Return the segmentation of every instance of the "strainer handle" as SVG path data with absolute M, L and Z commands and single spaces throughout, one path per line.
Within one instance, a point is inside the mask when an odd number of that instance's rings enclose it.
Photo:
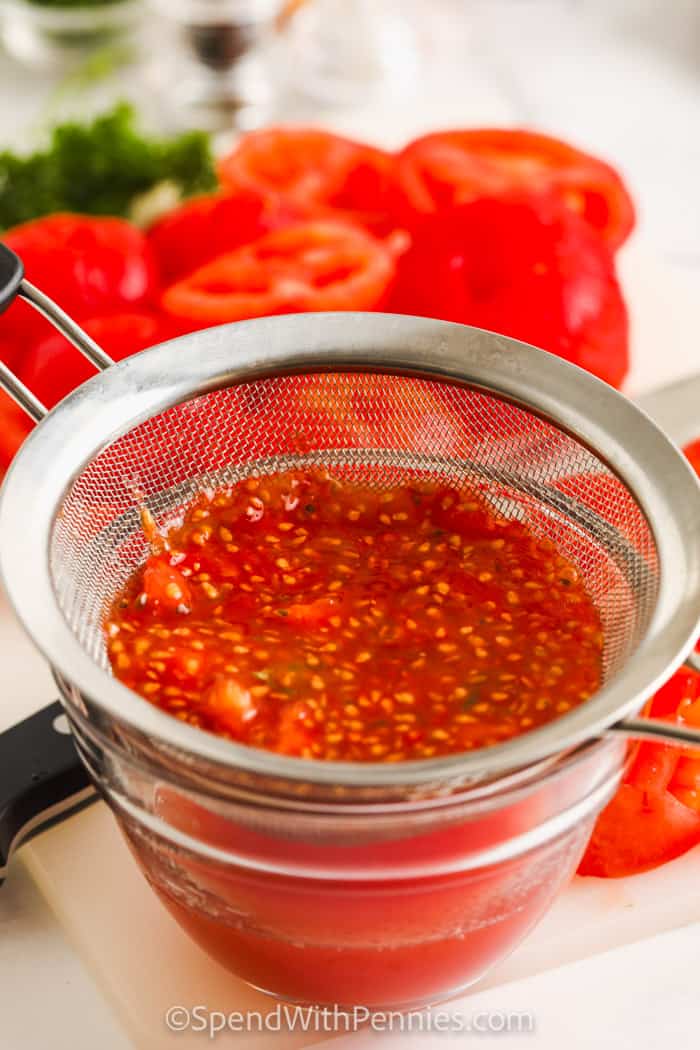
M 616 723 L 607 729 L 607 734 L 621 735 L 631 739 L 663 742 L 678 746 L 692 746 L 700 749 L 700 730 L 676 724 L 659 719 L 639 718 L 629 718 Z
M 98 371 L 104 370 L 114 363 L 112 358 L 66 313 L 54 301 L 24 278 L 24 268 L 21 258 L 5 244 L 0 243 L 0 315 L 18 298 L 23 299 L 45 318 L 88 359 Z M 0 385 L 35 422 L 39 422 L 48 412 L 46 407 L 4 362 L 0 362 Z
M 671 723 L 663 720 L 650 718 L 629 718 L 622 720 L 609 728 L 608 732 L 625 736 L 631 739 L 661 741 L 675 745 L 691 746 L 700 747 L 700 730 Z M 695 671 L 700 673 L 700 653 L 693 651 L 686 658 L 685 665 Z

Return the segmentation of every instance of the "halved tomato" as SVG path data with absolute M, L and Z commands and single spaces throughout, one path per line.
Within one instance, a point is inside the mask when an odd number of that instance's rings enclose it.
M 359 228 L 346 224 L 326 222 L 311 222 L 291 226 L 272 233 L 251 244 L 216 259 L 167 289 L 162 299 L 162 307 L 169 315 L 199 324 L 214 324 L 267 315 L 305 311 L 344 310 L 371 310 L 381 303 L 394 276 L 395 264 L 392 252 L 387 246 Z
M 567 208 L 584 218 L 614 248 L 620 247 L 634 227 L 635 216 L 633 203 L 622 179 L 612 167 L 600 160 L 564 142 L 546 135 L 518 129 L 469 129 L 432 133 L 413 141 L 398 155 L 395 171 L 397 217 L 402 224 L 412 225 L 417 218 L 483 197 L 524 190 L 555 193 Z
M 231 153 L 220 161 L 218 172 L 223 185 L 230 190 L 263 193 L 270 204 L 277 205 L 281 202 L 296 209 L 300 215 L 321 215 L 339 211 L 375 232 L 386 232 L 393 224 L 387 217 L 393 156 L 385 151 L 317 128 L 275 127 L 250 133 L 243 137 Z
M 565 209 L 555 196 L 526 193 L 480 199 L 425 218 L 414 231 L 412 246 L 398 262 L 398 274 L 389 304 L 389 309 L 464 323 L 523 340 L 577 364 L 617 387 L 622 383 L 628 368 L 628 317 L 609 248 L 580 217 Z

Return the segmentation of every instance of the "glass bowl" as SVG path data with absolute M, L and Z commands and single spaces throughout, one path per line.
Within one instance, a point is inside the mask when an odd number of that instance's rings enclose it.
M 489 783 L 442 791 L 439 784 L 408 789 L 404 797 L 363 799 L 329 787 L 317 793 L 306 784 L 296 793 L 273 782 L 217 779 L 210 767 L 171 761 L 128 733 L 116 741 L 74 708 L 71 717 L 81 755 L 115 815 L 132 852 L 153 889 L 184 930 L 217 961 L 257 989 L 284 1000 L 308 1004 L 410 1009 L 451 997 L 475 982 L 512 950 L 544 914 L 577 867 L 598 813 L 618 785 L 624 764 L 625 744 L 606 739 Z

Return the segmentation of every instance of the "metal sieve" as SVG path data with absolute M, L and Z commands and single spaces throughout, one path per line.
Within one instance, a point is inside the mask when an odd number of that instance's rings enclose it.
M 0 384 L 41 424 L 28 437 L 6 477 L 0 508 L 0 569 L 13 607 L 56 675 L 70 717 L 89 738 L 91 725 L 165 764 L 232 772 L 246 783 L 265 778 L 280 791 L 324 784 L 331 790 L 465 784 L 491 780 L 550 759 L 610 732 L 659 736 L 700 744 L 700 733 L 655 721 L 627 721 L 693 647 L 700 607 L 700 487 L 688 463 L 649 418 L 615 390 L 561 359 L 519 342 L 465 326 L 406 316 L 344 313 L 277 316 L 195 332 L 114 364 L 64 313 L 23 278 L 20 260 L 1 249 L 2 309 L 18 295 L 34 305 L 102 371 L 46 414 L 45 409 L 5 366 L 0 367 Z M 148 552 L 136 504 L 144 501 L 159 524 L 167 524 L 196 493 L 245 478 L 306 464 L 318 464 L 381 488 L 410 478 L 429 477 L 472 489 L 502 514 L 522 521 L 576 563 L 601 614 L 605 635 L 603 685 L 583 706 L 515 740 L 479 751 L 399 764 L 320 762 L 282 756 L 235 744 L 178 721 L 134 694 L 110 674 L 100 626 L 107 602 Z

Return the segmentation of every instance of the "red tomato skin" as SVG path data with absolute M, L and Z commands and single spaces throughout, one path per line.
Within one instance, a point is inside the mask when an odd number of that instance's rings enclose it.
M 56 331 L 52 329 L 30 349 L 20 367 L 20 378 L 48 408 L 52 408 L 70 392 L 95 374 L 95 369 L 72 344 Z M 116 361 L 179 335 L 180 331 L 175 322 L 163 315 L 152 312 L 141 311 L 89 318 L 80 322 L 85 331 Z
M 0 343 L 0 360 L 4 362 L 11 370 L 16 372 L 24 355 L 24 350 L 22 345 L 11 339 L 3 337 Z
M 149 229 L 147 237 L 158 261 L 164 284 L 169 284 L 194 271 L 211 260 L 261 236 L 270 230 L 289 221 L 289 214 L 268 206 L 263 196 L 252 189 L 244 189 L 230 194 L 214 194 L 200 196 L 187 201 L 165 215 Z
M 159 283 L 158 269 L 151 247 L 138 229 L 122 219 L 92 217 L 69 214 L 55 214 L 16 227 L 5 234 L 3 240 L 22 257 L 27 278 L 74 317 L 87 317 L 129 309 L 137 309 L 157 298 Z M 50 329 L 49 323 L 25 303 L 15 302 L 0 320 L 0 337 L 19 345 L 24 354 L 37 338 L 42 338 Z
M 389 309 L 473 325 L 528 342 L 573 362 L 619 388 L 627 372 L 629 362 L 627 313 L 609 250 L 581 219 L 563 209 L 556 199 L 548 195 L 518 196 L 483 199 L 425 219 L 414 232 L 412 245 L 399 260 L 397 279 L 390 300 Z
M 397 223 L 410 227 L 421 217 L 484 197 L 509 195 L 515 192 L 548 192 L 556 196 L 565 207 L 581 217 L 615 250 L 627 239 L 635 224 L 634 204 L 621 177 L 610 165 L 556 138 L 529 130 L 484 128 L 480 129 L 456 129 L 430 133 L 411 142 L 397 155 L 394 171 L 394 210 Z

